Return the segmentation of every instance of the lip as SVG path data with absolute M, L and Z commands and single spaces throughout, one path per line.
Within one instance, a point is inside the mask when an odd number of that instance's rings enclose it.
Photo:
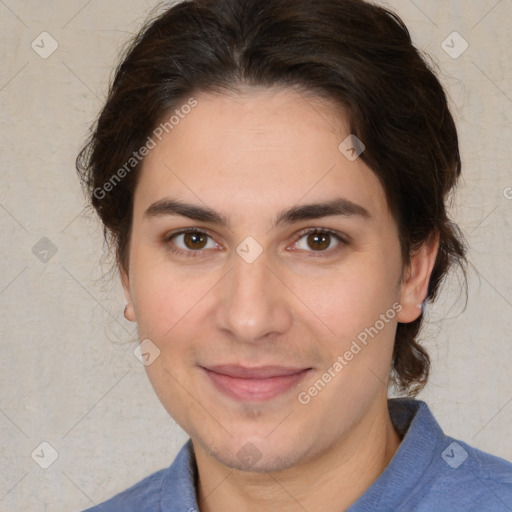
M 245 367 L 234 365 L 218 365 L 206 368 L 201 367 L 215 387 L 224 394 L 239 401 L 252 402 L 266 401 L 285 393 L 294 387 L 310 372 L 311 368 L 290 368 L 279 366 Z

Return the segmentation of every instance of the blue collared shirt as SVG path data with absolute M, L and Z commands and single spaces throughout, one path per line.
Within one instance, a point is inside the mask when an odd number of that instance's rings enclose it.
M 479 450 L 445 435 L 424 401 L 407 398 L 387 400 L 393 425 L 404 437 L 395 455 L 380 476 L 346 512 L 445 512 L 449 511 L 472 512 L 512 512 L 512 463 Z M 197 471 L 190 439 L 182 448 L 170 467 L 156 472 L 135 485 L 107 501 L 83 512 L 198 512 L 195 484 Z

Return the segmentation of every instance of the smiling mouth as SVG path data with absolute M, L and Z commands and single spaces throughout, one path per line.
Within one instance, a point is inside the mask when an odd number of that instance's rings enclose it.
M 268 366 L 252 368 L 234 365 L 218 365 L 207 367 L 199 367 L 207 376 L 216 389 L 235 400 L 249 402 L 259 402 L 269 400 L 285 393 L 293 388 L 308 375 L 313 368 L 290 368 L 279 366 Z

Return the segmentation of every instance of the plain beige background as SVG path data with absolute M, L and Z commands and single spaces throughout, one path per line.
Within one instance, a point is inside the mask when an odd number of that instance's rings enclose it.
M 156 4 L 152 1 L 114 0 L 33 1 L 0 0 L 0 163 L 0 307 L 1 315 L 0 408 L 0 511 L 78 511 L 106 499 L 158 469 L 169 465 L 186 437 L 160 406 L 133 351 L 136 345 L 135 326 L 123 319 L 124 298 L 117 280 L 104 277 L 102 234 L 98 222 L 84 211 L 85 204 L 74 168 L 74 158 L 104 99 L 118 52 Z M 426 400 L 446 432 L 484 450 L 512 460 L 512 342 L 512 275 L 509 262 L 512 245 L 512 64 L 512 0 L 395 0 L 383 3 L 397 10 L 409 27 L 415 43 L 433 57 L 451 97 L 460 132 L 465 177 L 452 209 L 471 246 L 469 302 L 465 312 L 455 279 L 443 300 L 427 311 L 431 322 L 423 337 L 433 359 L 433 371 L 429 385 L 419 398 Z

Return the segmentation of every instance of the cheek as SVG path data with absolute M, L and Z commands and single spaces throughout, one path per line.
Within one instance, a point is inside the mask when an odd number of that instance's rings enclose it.
M 385 313 L 399 297 L 399 291 L 397 287 L 398 273 L 381 262 L 357 257 L 352 262 L 348 262 L 332 272 L 312 277 L 304 277 L 296 279 L 293 288 L 298 298 L 302 299 L 307 308 L 302 308 L 309 318 L 323 319 L 325 329 L 329 328 L 337 334 L 354 336 L 357 330 L 373 324 L 381 314 Z
M 212 276 L 206 276 L 201 277 L 193 274 L 192 270 L 179 269 L 171 265 L 164 253 L 149 248 L 139 247 L 133 254 L 131 265 L 131 291 L 140 335 L 157 340 L 163 340 L 170 336 L 182 319 L 189 316 L 204 295 L 211 286 Z

